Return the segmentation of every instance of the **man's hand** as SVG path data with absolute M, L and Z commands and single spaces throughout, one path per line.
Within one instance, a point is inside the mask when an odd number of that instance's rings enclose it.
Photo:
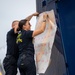
M 15 25 L 14 29 L 14 33 L 18 33 L 17 28 L 18 30 L 18 25 Z
M 37 12 L 32 14 L 34 15 L 32 16 L 38 16 L 40 14 Z
M 44 13 L 43 18 L 45 21 L 48 17 L 48 14 L 46 13 Z

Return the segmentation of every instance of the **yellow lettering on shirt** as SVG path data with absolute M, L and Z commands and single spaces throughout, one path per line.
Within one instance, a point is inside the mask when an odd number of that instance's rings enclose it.
M 22 42 L 21 35 L 23 34 L 18 34 L 16 42 L 17 44 Z

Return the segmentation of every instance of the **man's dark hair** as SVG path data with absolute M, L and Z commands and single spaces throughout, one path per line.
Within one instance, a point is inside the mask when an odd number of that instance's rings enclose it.
M 22 30 L 24 24 L 25 25 L 27 21 L 26 19 L 22 19 L 24 20 L 20 20 L 19 23 L 19 30 L 18 28 L 19 31 Z

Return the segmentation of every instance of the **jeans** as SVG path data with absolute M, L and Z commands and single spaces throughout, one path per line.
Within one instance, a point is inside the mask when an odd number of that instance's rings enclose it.
M 3 62 L 3 66 L 5 71 L 5 75 L 16 75 L 17 73 L 17 61 L 13 56 L 9 55 L 8 55 L 4 58 Z
M 36 75 L 36 70 L 34 58 L 35 57 L 31 57 L 33 56 L 23 54 L 23 55 L 20 56 L 18 60 L 18 63 L 17 64 L 20 71 L 21 75 Z

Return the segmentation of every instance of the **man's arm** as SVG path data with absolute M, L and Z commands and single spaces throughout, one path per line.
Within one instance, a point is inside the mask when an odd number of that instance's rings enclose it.
M 48 15 L 46 13 L 43 15 L 43 19 L 44 19 L 42 23 L 42 24 L 39 29 L 35 30 L 32 35 L 32 37 L 34 37 L 44 32 L 44 31 L 46 27 L 46 22 Z
M 37 12 L 35 13 L 34 13 L 26 18 L 25 19 L 29 21 L 30 21 L 33 16 L 38 16 L 40 14 Z

